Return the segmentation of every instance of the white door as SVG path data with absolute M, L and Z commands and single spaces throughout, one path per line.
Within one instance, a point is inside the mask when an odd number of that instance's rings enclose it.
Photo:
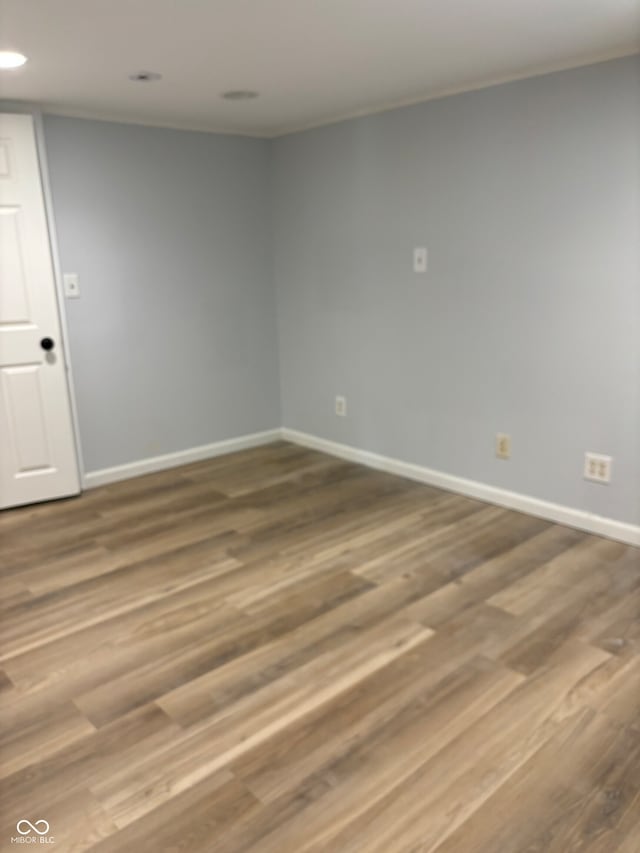
M 0 114 L 0 507 L 20 505 L 79 493 L 79 482 L 73 430 L 52 263 L 33 119 L 27 115 Z

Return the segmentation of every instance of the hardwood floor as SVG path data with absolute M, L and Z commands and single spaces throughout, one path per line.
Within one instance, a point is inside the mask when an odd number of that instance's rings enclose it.
M 0 518 L 3 549 L 0 682 L 1 776 L 0 845 L 9 851 L 18 820 L 48 821 L 54 850 L 105 853 L 192 851 L 206 853 L 534 853 L 638 853 L 640 849 L 640 550 L 340 461 L 284 442 L 89 491 L 78 499 L 5 512 Z

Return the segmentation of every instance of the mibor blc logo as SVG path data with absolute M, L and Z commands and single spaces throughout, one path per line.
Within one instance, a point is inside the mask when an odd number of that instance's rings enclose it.
M 17 836 L 11 838 L 11 844 L 55 844 L 55 839 L 47 833 L 49 833 L 50 826 L 47 820 L 41 819 L 32 822 L 26 819 L 20 819 L 16 825 Z

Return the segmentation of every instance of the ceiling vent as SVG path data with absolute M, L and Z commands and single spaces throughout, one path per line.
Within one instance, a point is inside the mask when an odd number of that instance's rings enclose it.
M 139 71 L 129 75 L 129 80 L 136 82 L 150 82 L 157 81 L 163 78 L 160 73 L 148 71 Z
M 221 97 L 226 100 L 235 101 L 251 100 L 257 98 L 259 93 L 251 90 L 230 90 L 222 93 Z

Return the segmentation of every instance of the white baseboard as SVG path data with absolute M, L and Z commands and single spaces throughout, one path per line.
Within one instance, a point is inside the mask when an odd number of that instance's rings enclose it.
M 640 526 L 635 525 L 592 514 L 585 511 L 553 503 L 470 480 L 328 440 L 284 427 L 281 431 L 281 437 L 288 441 L 379 470 L 394 474 L 503 507 L 515 510 L 629 544 L 640 546 Z
M 190 463 L 270 443 L 281 438 L 281 430 L 278 428 L 251 434 L 196 447 L 99 470 L 86 472 L 83 478 L 83 486 L 87 489 Z
M 640 526 L 619 521 L 488 485 L 321 438 L 289 428 L 277 428 L 120 465 L 85 473 L 83 479 L 84 488 L 91 488 L 254 447 L 282 439 L 360 464 L 500 506 L 530 514 L 538 517 L 640 547 Z

